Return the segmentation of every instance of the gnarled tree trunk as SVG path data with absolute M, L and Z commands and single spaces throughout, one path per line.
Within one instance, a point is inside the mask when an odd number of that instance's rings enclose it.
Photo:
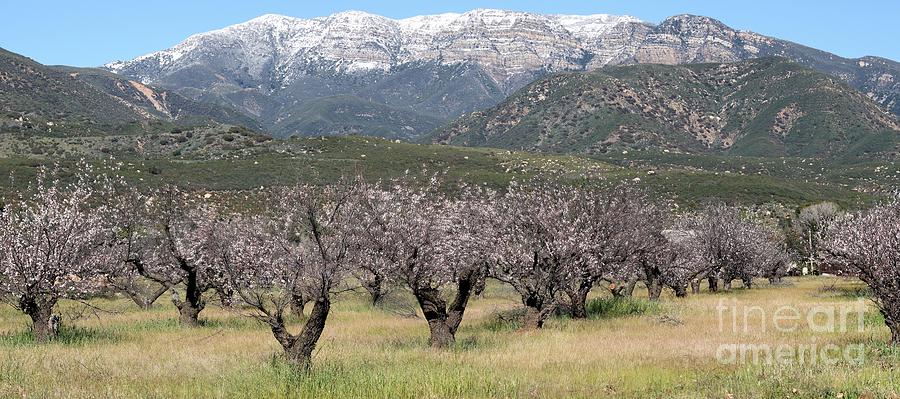
M 571 289 L 567 290 L 567 294 L 570 300 L 571 311 L 571 317 L 575 319 L 582 319 L 587 318 L 587 314 L 586 305 L 587 297 L 593 286 L 593 281 L 589 278 L 582 278 L 581 281 L 576 289 Z
M 455 296 L 449 307 L 440 295 L 440 291 L 430 287 L 417 289 L 413 292 L 428 323 L 430 331 L 430 346 L 437 348 L 445 348 L 455 344 L 455 335 L 462 321 L 467 304 L 470 298 L 478 289 L 479 273 L 471 272 L 457 280 Z
M 269 322 L 273 333 L 276 339 L 283 347 L 286 359 L 290 364 L 299 370 L 304 371 L 308 369 L 311 363 L 311 357 L 318 341 L 324 329 L 326 321 L 330 311 L 331 302 L 329 298 L 324 296 L 317 299 L 314 304 L 309 316 L 304 324 L 302 331 L 296 336 L 289 333 L 286 329 L 283 320 L 279 317 Z
M 556 303 L 548 304 L 547 302 L 535 297 L 528 297 L 524 299 L 525 311 L 522 328 L 524 330 L 530 330 L 542 328 L 545 321 L 556 309 Z
M 884 303 L 882 300 L 878 309 L 884 318 L 884 321 L 891 333 L 890 344 L 896 346 L 900 345 L 900 305 Z
M 527 330 L 539 329 L 542 328 L 544 320 L 540 315 L 542 310 L 532 307 L 526 307 L 526 309 L 523 320 L 523 324 L 522 329 Z
M 891 332 L 891 337 L 890 344 L 894 346 L 900 346 L 900 323 L 895 322 L 893 323 L 887 324 Z
M 663 286 L 662 276 L 659 268 L 642 260 L 642 268 L 644 273 L 644 277 L 649 299 L 652 301 L 658 300 L 661 294 Z
M 33 296 L 23 296 L 19 302 L 20 309 L 30 317 L 32 321 L 32 329 L 36 343 L 45 343 L 55 338 L 58 332 L 58 323 L 53 321 L 54 319 L 52 311 L 57 299 L 45 298 L 40 298 Z
M 372 305 L 376 305 L 380 304 L 385 295 L 384 288 L 384 284 L 383 277 L 377 273 L 373 273 L 373 278 L 363 281 L 363 285 L 364 289 L 368 292 Z
M 184 326 L 192 327 L 199 326 L 199 314 L 205 306 L 202 295 L 205 288 L 201 285 L 200 278 L 197 268 L 183 256 L 179 254 L 175 240 L 172 235 L 171 226 L 165 224 L 164 229 L 167 239 L 170 251 L 174 257 L 179 267 L 184 274 L 181 281 L 185 282 L 185 301 L 179 300 L 176 292 L 172 289 L 172 301 L 179 310 L 180 318 L 180 323 Z
M 179 321 L 182 326 L 191 327 L 196 327 L 200 325 L 199 318 L 199 314 L 205 306 L 203 303 L 195 304 L 189 301 L 184 301 L 178 300 L 176 296 L 173 296 L 173 302 L 178 310 L 179 312 Z
M 428 324 L 431 333 L 429 342 L 432 347 L 446 347 L 450 345 L 454 342 L 454 337 L 452 332 L 448 323 L 448 316 L 445 302 L 441 297 L 439 290 L 430 287 L 416 289 L 413 293 Z
M 712 275 L 707 278 L 710 292 L 718 292 L 718 280 L 717 276 Z
M 674 290 L 676 298 L 677 297 L 682 298 L 687 296 L 687 286 L 683 284 L 675 284 L 670 287 Z
M 202 298 L 202 290 L 199 284 L 197 272 L 195 269 L 183 265 L 183 270 L 187 271 L 184 278 L 185 286 L 185 301 L 179 300 L 176 292 L 173 290 L 172 300 L 179 311 L 180 316 L 179 320 L 182 325 L 190 327 L 194 327 L 199 325 L 199 313 L 204 309 L 205 304 Z

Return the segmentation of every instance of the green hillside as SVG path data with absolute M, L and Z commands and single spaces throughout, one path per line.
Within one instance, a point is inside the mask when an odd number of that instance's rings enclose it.
M 593 72 L 560 74 L 541 79 L 525 87 L 496 107 L 467 116 L 433 134 L 432 141 L 472 146 L 489 146 L 541 151 L 598 154 L 635 150 L 652 150 L 704 154 L 726 154 L 771 157 L 789 156 L 853 158 L 877 154 L 888 157 L 896 156 L 900 125 L 894 116 L 837 79 L 779 58 L 767 58 L 731 64 L 643 65 L 604 68 Z
M 172 183 L 189 188 L 220 191 L 248 190 L 263 186 L 293 184 L 297 182 L 325 183 L 360 173 L 370 180 L 386 179 L 420 171 L 447 172 L 448 180 L 485 185 L 502 190 L 510 181 L 544 177 L 575 182 L 585 180 L 626 181 L 646 187 L 658 195 L 691 207 L 713 198 L 744 204 L 778 203 L 790 206 L 797 206 L 825 200 L 835 201 L 849 207 L 862 206 L 881 196 L 897 183 L 900 169 L 887 162 L 870 163 L 821 176 L 820 164 L 798 159 L 771 160 L 766 174 L 746 166 L 757 164 L 755 158 L 723 158 L 722 163 L 707 155 L 696 159 L 674 159 L 667 162 L 618 157 L 594 158 L 571 155 L 539 154 L 498 149 L 400 143 L 372 137 L 350 136 L 275 140 L 243 128 L 203 127 L 174 133 L 70 138 L 7 136 L 0 138 L 0 176 L 15 174 L 16 180 L 0 179 L 2 191 L 8 193 L 22 187 L 41 165 L 56 163 L 72 165 L 80 158 L 94 159 L 112 158 L 123 164 L 123 173 L 137 184 L 150 186 Z
M 353 96 L 344 95 L 316 98 L 299 104 L 280 116 L 280 120 L 272 128 L 284 136 L 339 135 L 362 134 L 394 139 L 398 138 L 405 139 L 416 137 L 422 132 L 432 131 L 441 125 L 442 120 L 436 117 L 423 115 Z
M 67 73 L 43 66 L 27 58 L 0 49 L 0 131 L 41 131 L 49 133 L 65 130 L 71 134 L 80 134 L 111 130 L 114 126 L 146 120 L 139 112 L 124 105 L 116 99 L 97 90 Z
M 86 136 L 165 132 L 177 127 L 226 123 L 258 128 L 257 122 L 231 108 L 194 101 L 172 91 L 162 90 L 97 69 L 45 66 L 25 57 L 0 49 L 0 133 L 23 133 L 42 136 Z

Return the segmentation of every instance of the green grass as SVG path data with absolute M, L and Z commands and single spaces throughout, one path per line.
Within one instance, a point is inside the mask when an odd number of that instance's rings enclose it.
M 53 339 L 53 344 L 64 346 L 83 346 L 98 343 L 111 343 L 117 341 L 120 337 L 115 331 L 107 330 L 99 330 L 67 326 L 60 329 L 57 336 Z M 0 347 L 7 346 L 13 347 L 18 346 L 30 346 L 39 345 L 35 342 L 33 333 L 29 330 L 23 330 L 2 335 L 0 335 Z
M 600 297 L 591 299 L 587 302 L 586 307 L 588 317 L 598 319 L 640 315 L 651 314 L 658 313 L 661 309 L 660 303 L 633 297 Z

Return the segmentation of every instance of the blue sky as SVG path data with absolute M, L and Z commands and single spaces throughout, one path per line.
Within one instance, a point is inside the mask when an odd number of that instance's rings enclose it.
M 126 59 L 172 46 L 191 34 L 219 28 L 244 21 L 265 13 L 276 13 L 305 18 L 320 16 L 351 9 L 371 12 L 394 18 L 445 12 L 462 12 L 475 8 L 499 8 L 544 13 L 588 14 L 593 13 L 627 14 L 656 23 L 671 15 L 689 13 L 714 17 L 735 28 L 749 30 L 793 41 L 848 57 L 876 55 L 900 61 L 900 1 L 892 0 L 817 1 L 807 0 L 672 0 L 516 1 L 436 1 L 351 1 L 347 0 L 301 1 L 159 0 L 138 2 L 97 0 L 65 1 L 14 0 L 4 4 L 0 24 L 0 46 L 33 58 L 42 63 L 93 66 L 119 59 Z

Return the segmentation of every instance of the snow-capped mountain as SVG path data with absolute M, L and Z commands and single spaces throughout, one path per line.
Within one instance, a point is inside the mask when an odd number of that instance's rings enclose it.
M 195 35 L 170 49 L 149 54 L 127 62 L 116 62 L 105 65 L 112 71 L 130 74 L 151 82 L 196 63 L 218 63 L 223 70 L 227 61 L 235 62 L 252 77 L 262 79 L 273 77 L 281 84 L 289 84 L 312 65 L 326 64 L 339 72 L 389 71 L 393 68 L 410 62 L 435 61 L 446 64 L 473 62 L 483 66 L 499 84 L 520 74 L 532 74 L 535 69 L 560 70 L 581 68 L 589 50 L 603 46 L 602 39 L 609 35 L 619 26 L 641 22 L 634 17 L 599 14 L 586 16 L 548 15 L 480 9 L 461 14 L 447 14 L 420 16 L 397 20 L 357 11 L 344 12 L 321 18 L 303 19 L 270 14 L 218 30 Z M 606 64 L 618 55 L 613 53 L 594 63 Z
M 887 60 L 867 61 L 845 59 L 832 54 L 750 32 L 733 30 L 715 19 L 686 15 L 672 17 L 656 25 L 628 16 L 605 15 L 549 15 L 478 8 L 470 12 L 420 16 L 397 20 L 362 12 L 350 11 L 313 19 L 266 15 L 218 30 L 197 34 L 169 49 L 103 66 L 107 69 L 149 83 L 176 89 L 198 99 L 228 103 L 252 115 L 280 135 L 364 132 L 370 112 L 357 112 L 354 107 L 335 108 L 339 102 L 322 100 L 334 96 L 350 96 L 375 108 L 405 109 L 418 115 L 405 122 L 427 118 L 443 120 L 497 103 L 518 88 L 547 73 L 633 63 L 665 63 L 726 62 L 778 55 L 842 78 L 896 112 L 900 112 L 900 64 Z M 394 127 L 412 137 L 434 121 Z M 314 127 L 297 120 L 300 116 L 326 119 Z

